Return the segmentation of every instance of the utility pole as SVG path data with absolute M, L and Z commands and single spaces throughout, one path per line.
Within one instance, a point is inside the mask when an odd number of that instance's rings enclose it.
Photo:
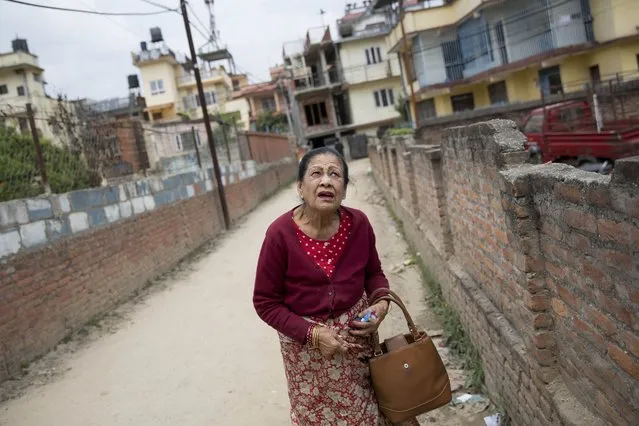
M 402 53 L 404 65 L 405 72 L 408 83 L 410 89 L 411 99 L 409 111 L 413 119 L 414 125 L 416 129 L 419 124 L 417 114 L 416 98 L 413 85 L 413 81 L 411 81 L 410 76 L 412 74 L 409 70 L 408 66 L 408 62 L 407 41 L 404 23 L 404 0 L 399 0 L 399 13 L 400 25 L 402 33 Z
M 35 121 L 31 103 L 27 103 L 26 108 L 29 124 L 36 153 L 36 157 L 37 165 L 39 169 L 42 182 L 42 188 L 46 194 L 50 194 L 51 190 L 49 184 L 44 157 L 43 154 Z
M 197 134 L 194 126 L 192 126 L 192 136 L 196 153 L 198 165 L 199 168 L 202 169 L 202 165 L 200 153 L 198 144 L 199 138 Z
M 231 225 L 230 217 L 220 170 L 216 149 L 214 143 L 212 130 L 201 78 L 200 71 L 197 65 L 197 57 L 193 41 L 187 9 L 186 0 L 180 0 L 180 4 L 190 51 L 194 74 L 196 81 L 200 103 L 202 109 L 204 122 L 206 131 L 217 184 L 218 192 L 226 230 L 230 229 Z

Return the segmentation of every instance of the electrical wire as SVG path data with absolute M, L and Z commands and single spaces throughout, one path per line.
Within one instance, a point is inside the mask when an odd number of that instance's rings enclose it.
M 4 1 L 17 4 L 33 7 L 52 10 L 61 11 L 80 13 L 96 15 L 109 16 L 152 16 L 171 12 L 168 10 L 152 12 L 105 12 L 92 10 L 68 8 L 38 4 L 19 0 L 4 0 Z M 178 11 L 174 9 L 173 11 Z
M 207 27 L 200 19 L 195 11 L 190 4 L 190 3 L 186 2 L 188 8 L 191 12 L 192 15 L 201 26 L 206 29 Z M 207 42 L 210 38 L 210 34 L 209 37 L 205 37 L 207 38 Z

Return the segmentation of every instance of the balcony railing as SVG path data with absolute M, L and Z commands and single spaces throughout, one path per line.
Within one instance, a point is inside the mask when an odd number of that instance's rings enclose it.
M 40 68 L 38 58 L 34 56 L 24 52 L 20 51 L 4 55 L 0 55 L 0 68 L 4 68 L 21 66 L 28 65 L 33 67 Z
M 200 73 L 202 81 L 212 80 L 217 79 L 223 79 L 228 76 L 224 71 L 216 69 L 212 70 L 201 70 Z M 194 75 L 184 75 L 178 78 L 178 84 L 181 85 L 195 84 L 196 80 Z
M 295 79 L 295 91 L 298 92 L 310 91 L 316 89 L 320 89 L 343 83 L 343 78 L 338 71 L 336 67 L 326 72 L 318 73 L 312 73 L 305 76 L 300 76 Z
M 416 37 L 413 49 L 413 59 L 416 75 L 421 87 L 447 83 L 469 78 L 496 68 L 509 64 L 540 56 L 553 50 L 579 46 L 591 41 L 588 29 L 589 24 L 581 12 L 579 0 L 569 0 L 560 11 L 550 7 L 544 8 L 524 9 L 527 3 L 521 0 L 504 3 L 515 11 L 520 3 L 524 10 L 513 13 L 501 20 L 488 21 L 481 18 L 466 22 L 459 26 L 453 38 L 449 33 L 448 41 L 441 42 L 441 36 L 433 33 L 423 33 Z
M 399 65 L 398 61 L 392 61 L 388 60 L 375 64 L 365 65 L 348 68 L 343 70 L 344 78 L 345 82 L 351 85 L 375 81 L 390 78 L 396 76 L 400 76 Z
M 179 63 L 186 63 L 187 59 L 184 55 L 177 53 L 177 54 L 165 45 L 159 47 L 155 47 L 147 50 L 143 50 L 136 53 L 132 53 L 133 64 L 136 65 L 146 62 L 154 61 L 164 57 L 172 58 Z

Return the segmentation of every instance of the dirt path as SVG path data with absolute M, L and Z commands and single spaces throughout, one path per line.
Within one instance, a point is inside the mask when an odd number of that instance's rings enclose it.
M 276 333 L 258 319 L 251 304 L 254 269 L 265 229 L 278 216 L 297 202 L 292 188 L 282 192 L 265 203 L 207 254 L 168 278 L 139 303 L 130 303 L 118 309 L 118 316 L 106 320 L 82 341 L 69 343 L 30 368 L 30 374 L 20 383 L 9 384 L 13 388 L 27 382 L 31 384 L 22 395 L 0 406 L 0 425 L 22 426 L 163 425 L 288 425 L 288 399 Z M 424 303 L 425 295 L 415 267 L 400 268 L 406 256 L 406 246 L 377 194 L 372 179 L 367 175 L 368 161 L 353 163 L 354 184 L 349 190 L 347 205 L 364 210 L 369 216 L 377 234 L 379 251 L 393 287 L 402 295 L 415 319 L 424 329 L 438 329 L 439 325 Z M 482 425 L 487 411 L 477 414 L 478 408 L 446 407 L 420 419 L 423 424 L 454 425 Z M 407 328 L 397 309 L 393 309 L 382 333 L 402 332 Z

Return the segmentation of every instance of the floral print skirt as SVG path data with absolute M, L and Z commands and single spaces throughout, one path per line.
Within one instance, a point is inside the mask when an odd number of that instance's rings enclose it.
M 351 336 L 348 332 L 350 322 L 356 318 L 357 314 L 366 309 L 368 300 L 364 297 L 347 312 L 337 318 L 323 322 L 322 325 L 333 328 L 350 343 L 358 345 L 358 349 L 351 349 L 347 354 L 337 354 L 330 359 L 323 358 L 319 350 L 311 348 L 307 345 L 302 345 L 280 333 L 280 340 L 291 406 L 291 421 L 294 426 L 380 426 L 392 425 L 379 411 L 371 381 L 368 360 L 373 354 L 372 344 L 369 338 L 359 338 Z M 414 421 L 406 424 L 419 424 Z

